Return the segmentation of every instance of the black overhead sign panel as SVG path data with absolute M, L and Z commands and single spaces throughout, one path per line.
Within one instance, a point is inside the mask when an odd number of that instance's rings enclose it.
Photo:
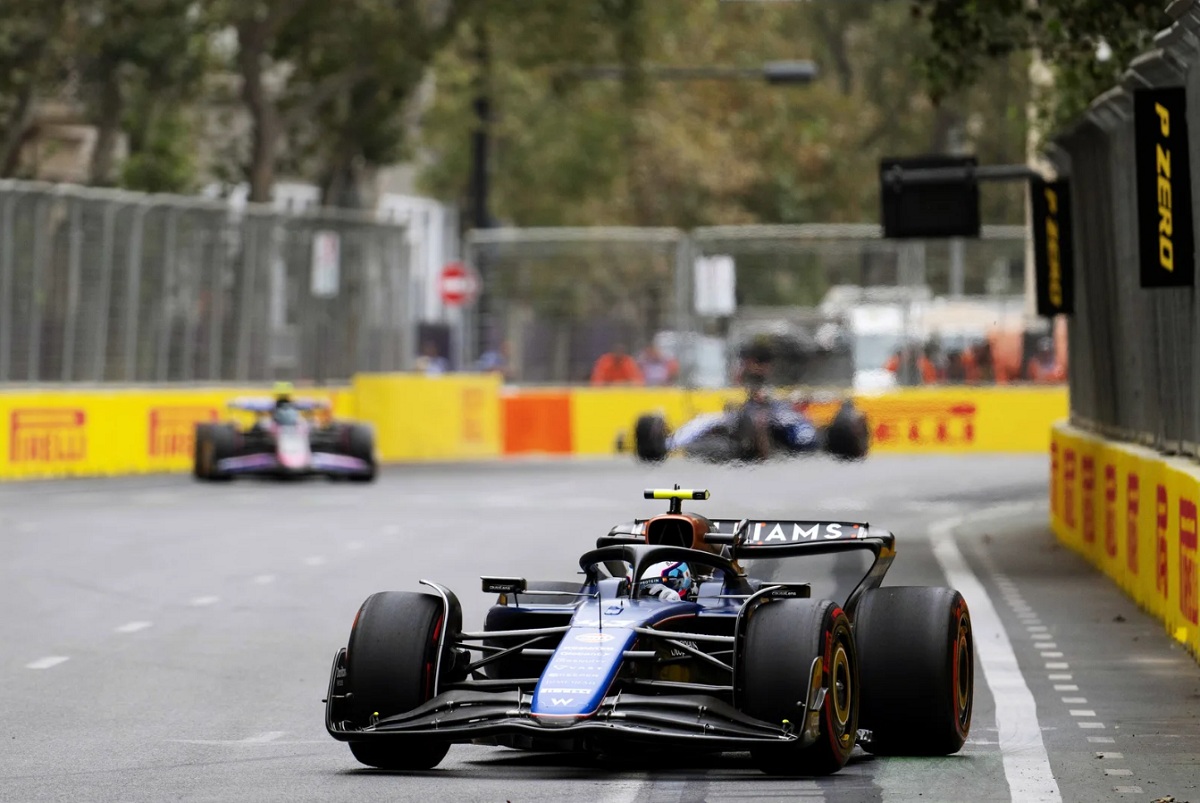
M 1138 214 L 1140 281 L 1141 287 L 1192 287 L 1194 282 L 1195 262 L 1185 89 L 1181 87 L 1136 89 L 1134 94 L 1136 169 L 1136 195 Z
M 1037 315 L 1047 317 L 1074 312 L 1073 269 L 1074 265 L 1069 182 L 1065 180 L 1050 182 L 1035 177 L 1030 182 L 1035 264 Z

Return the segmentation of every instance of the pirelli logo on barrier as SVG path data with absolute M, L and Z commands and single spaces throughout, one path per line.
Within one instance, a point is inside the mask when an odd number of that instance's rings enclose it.
M 1139 503 L 1139 492 L 1140 482 L 1138 473 L 1131 471 L 1127 474 L 1126 489 L 1126 565 L 1130 574 L 1136 577 L 1139 573 L 1138 531 Z
M 1051 458 L 1050 489 L 1050 503 L 1051 511 L 1054 516 L 1061 516 L 1059 495 L 1061 490 L 1059 450 L 1058 442 L 1052 441 L 1050 446 Z
M 148 424 L 148 455 L 153 458 L 192 457 L 194 449 L 195 425 L 199 423 L 215 422 L 218 418 L 218 412 L 215 408 L 200 406 L 162 406 L 150 408 Z
M 82 409 L 64 408 L 27 408 L 11 410 L 10 416 L 9 461 L 13 463 L 41 463 L 80 462 L 87 458 L 86 412 Z
M 1064 450 L 1063 487 L 1063 518 L 1068 528 L 1074 530 L 1076 526 L 1075 507 L 1076 452 L 1070 448 Z
M 1104 467 L 1104 540 L 1105 554 L 1110 558 L 1116 558 L 1118 551 L 1117 522 L 1117 477 L 1116 466 L 1107 462 Z
M 1148 288 L 1193 286 L 1195 269 L 1190 166 L 1186 117 L 1186 90 L 1182 87 L 1138 88 L 1134 93 L 1136 172 L 1136 193 L 1139 229 L 1140 286 Z
M 1091 544 L 1095 542 L 1096 533 L 1095 528 L 1095 467 L 1094 458 L 1090 455 L 1082 456 L 1081 475 L 1082 536 L 1084 543 Z
M 1169 587 L 1168 556 L 1168 497 L 1165 485 L 1158 483 L 1156 489 L 1156 493 L 1155 574 L 1155 589 L 1164 600 L 1168 597 Z
M 1197 597 L 1197 506 L 1195 500 L 1181 499 L 1179 505 L 1179 570 L 1180 592 L 1180 612 L 1186 620 L 1193 624 L 1200 624 L 1200 608 Z
M 1035 278 L 1037 314 L 1046 317 L 1073 313 L 1073 240 L 1069 183 L 1065 180 L 1050 182 L 1035 177 L 1030 183 L 1035 263 Z
M 972 444 L 975 439 L 976 406 L 970 402 L 945 404 L 938 403 L 922 404 L 888 404 L 872 405 L 867 415 L 873 426 L 872 438 L 876 445 L 896 444 L 906 442 L 910 444 L 960 446 Z

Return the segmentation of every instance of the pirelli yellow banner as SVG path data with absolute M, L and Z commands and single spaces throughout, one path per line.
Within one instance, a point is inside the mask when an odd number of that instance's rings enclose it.
M 1189 460 L 1165 457 L 1140 446 L 1109 441 L 1061 423 L 1052 430 L 1050 503 L 1052 527 L 1061 542 L 1083 555 L 1150 613 L 1158 617 L 1174 638 L 1200 658 L 1200 554 L 1198 550 L 1198 507 L 1200 503 L 1200 466 Z
M 133 474 L 190 470 L 192 465 L 195 423 L 232 419 L 249 422 L 226 408 L 236 396 L 262 395 L 263 388 L 160 390 L 14 391 L 0 393 L 0 479 Z M 304 391 L 300 395 L 329 399 L 337 416 L 353 415 L 353 400 L 347 388 Z

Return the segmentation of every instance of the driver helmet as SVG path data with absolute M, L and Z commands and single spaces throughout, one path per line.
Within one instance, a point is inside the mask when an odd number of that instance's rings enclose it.
M 688 564 L 681 562 L 660 562 L 651 565 L 643 573 L 639 581 L 639 588 L 642 595 L 658 596 L 663 595 L 677 599 L 686 598 L 693 587 L 693 579 Z

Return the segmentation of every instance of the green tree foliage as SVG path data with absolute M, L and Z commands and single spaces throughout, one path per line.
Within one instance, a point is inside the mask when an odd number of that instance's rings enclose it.
M 1132 58 L 1149 47 L 1155 33 L 1170 24 L 1162 0 L 945 0 L 911 0 L 912 16 L 922 22 L 932 42 L 921 63 L 934 100 L 980 83 L 991 63 L 1016 53 L 1036 51 L 1053 73 L 1054 89 L 1037 98 L 1041 130 L 1053 130 L 1077 116 L 1093 99 L 1116 83 Z M 1107 58 L 1096 57 L 1102 48 Z
M 493 100 L 491 208 L 500 220 L 523 225 L 688 225 L 825 221 L 850 222 L 878 219 L 878 162 L 880 157 L 960 148 L 978 153 L 983 161 L 1023 161 L 1028 86 L 1024 60 L 1012 56 L 982 66 L 989 86 L 946 95 L 938 109 L 929 100 L 918 65 L 928 41 L 906 5 L 873 0 L 794 4 L 611 0 L 500 0 L 486 4 L 492 54 L 485 80 Z M 471 133 L 477 124 L 473 108 L 481 78 L 471 31 L 464 29 L 437 61 L 437 99 L 424 121 L 422 145 L 429 155 L 425 187 L 443 198 L 464 200 L 469 187 Z M 767 61 L 806 58 L 817 60 L 823 76 L 810 86 L 770 86 L 761 80 L 669 82 L 656 78 L 656 68 L 715 65 L 758 67 Z M 1023 212 L 1022 194 L 1011 186 L 988 194 L 985 213 L 990 222 L 1020 222 Z M 626 81 L 592 79 L 585 68 L 597 65 L 623 66 Z
M 7 0 L 0 18 L 0 177 L 12 177 L 18 169 L 20 151 L 29 133 L 29 126 L 38 92 L 51 70 L 56 39 L 61 34 L 66 0 Z
M 116 144 L 121 131 L 127 132 L 131 159 L 136 165 L 123 173 L 135 188 L 183 191 L 195 183 L 187 155 L 192 149 L 188 126 L 163 119 L 178 116 L 177 108 L 197 89 L 208 67 L 209 21 L 191 0 L 73 0 L 74 52 L 82 99 L 98 132 L 90 169 L 90 183 L 103 185 L 116 182 Z M 140 177 L 158 176 L 147 184 Z
M 310 0 L 282 30 L 277 57 L 293 67 L 290 90 L 283 99 L 283 109 L 295 124 L 289 126 L 295 158 L 307 161 L 310 173 L 316 176 L 326 204 L 355 207 L 364 204 L 360 184 L 374 169 L 402 161 L 409 155 L 407 133 L 410 104 L 434 57 L 459 24 L 473 0 L 437 2 L 398 2 L 394 0 L 349 0 L 334 5 L 321 0 Z

